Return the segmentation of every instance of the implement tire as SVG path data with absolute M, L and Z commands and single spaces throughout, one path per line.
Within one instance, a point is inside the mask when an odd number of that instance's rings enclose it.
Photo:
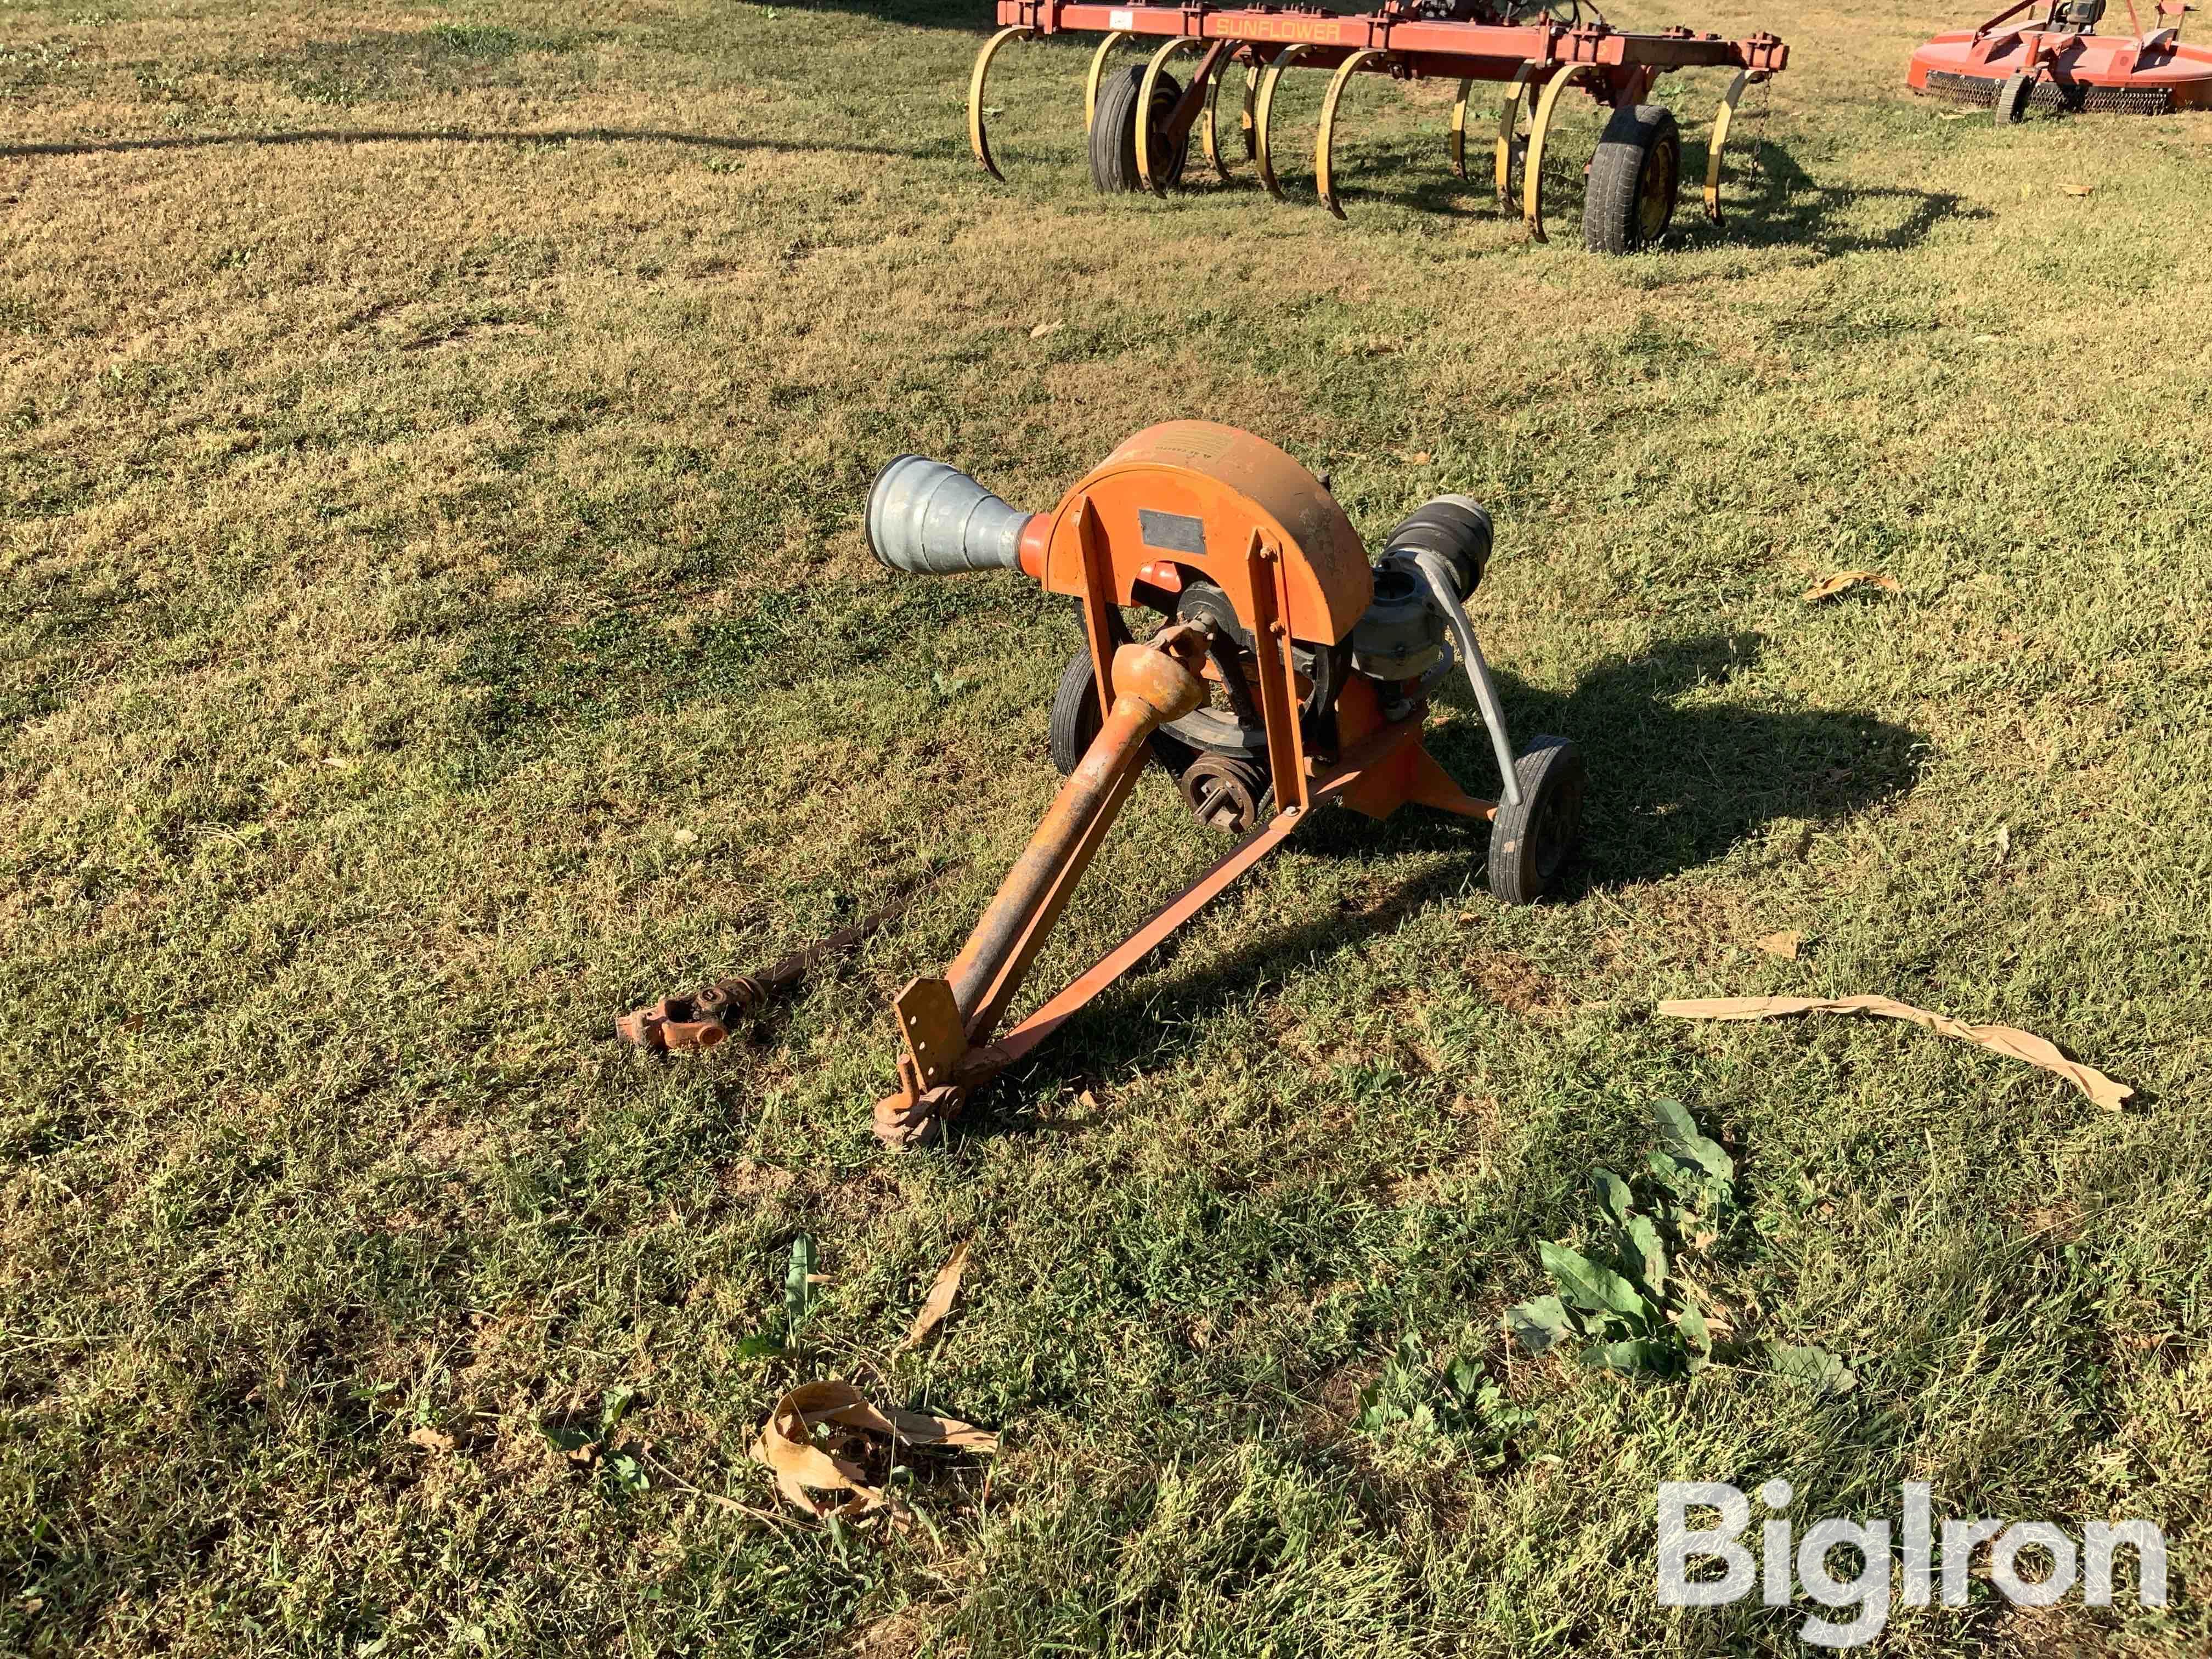
M 1625 255 L 1657 244 L 1671 220 L 1679 191 L 1682 146 L 1674 117 L 1663 105 L 1620 106 L 1607 123 L 1590 165 L 1585 196 L 1584 241 L 1589 252 Z
M 1101 194 L 1134 191 L 1143 189 L 1136 162 L 1136 105 L 1145 76 L 1144 65 L 1133 65 L 1101 83 L 1087 151 L 1094 186 Z M 1165 189 L 1181 182 L 1188 156 L 1189 135 L 1173 146 L 1167 142 L 1164 125 L 1182 97 L 1182 88 L 1173 76 L 1164 73 L 1158 77 L 1152 102 L 1150 149 L 1157 181 Z

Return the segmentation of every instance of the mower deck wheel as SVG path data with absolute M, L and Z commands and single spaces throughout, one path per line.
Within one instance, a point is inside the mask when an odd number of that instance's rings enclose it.
M 1609 254 L 1630 253 L 1657 243 L 1670 222 L 1679 190 L 1682 145 L 1674 117 L 1663 105 L 1620 106 L 1607 123 L 1590 164 L 1585 193 L 1584 239 L 1588 251 Z
M 2034 85 L 2034 76 L 2018 72 L 2008 79 L 1999 91 L 1993 104 L 1993 115 L 1996 125 L 2002 126 L 2021 122 L 2027 114 Z
M 1556 736 L 1535 737 L 1516 763 L 1515 774 L 1522 799 L 1517 805 L 1501 803 L 1493 821 L 1488 860 L 1488 880 L 1496 898 L 1507 904 L 1530 904 L 1547 896 L 1578 838 L 1586 771 L 1579 752 L 1570 740 Z
M 1145 77 L 1145 66 L 1133 65 L 1101 83 L 1088 143 L 1088 155 L 1094 186 L 1101 193 L 1133 192 L 1143 188 L 1136 161 L 1136 106 Z M 1165 128 L 1183 91 L 1174 76 L 1164 73 L 1158 76 L 1151 104 L 1149 147 L 1155 180 L 1165 189 L 1181 182 L 1188 153 L 1188 133 L 1178 143 L 1170 143 Z

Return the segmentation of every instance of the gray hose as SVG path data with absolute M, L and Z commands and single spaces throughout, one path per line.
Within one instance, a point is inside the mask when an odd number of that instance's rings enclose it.
M 1455 591 L 1452 571 L 1443 556 L 1424 549 L 1414 555 L 1416 563 L 1454 632 L 1502 775 L 1503 799 L 1508 805 L 1520 805 L 1522 798 L 1516 774 L 1514 756 L 1501 702 L 1471 623 Z
M 881 470 L 870 489 L 865 520 L 870 548 L 886 567 L 913 574 L 941 574 L 990 569 L 1019 569 L 1019 538 L 1032 514 L 1016 509 L 957 469 L 917 456 L 898 456 Z

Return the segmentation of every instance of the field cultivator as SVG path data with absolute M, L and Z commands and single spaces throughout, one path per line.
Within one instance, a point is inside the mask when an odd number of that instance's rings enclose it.
M 2133 36 L 2099 35 L 2094 27 L 2106 12 L 2106 0 L 2022 0 L 1972 30 L 1939 34 L 1912 54 L 1906 82 L 1911 90 L 1990 109 L 2000 125 L 2021 121 L 2031 109 L 2161 114 L 2212 105 L 2212 50 L 2180 42 L 2180 22 L 2192 8 L 2183 0 L 2144 0 L 2160 27 L 2145 33 L 2133 0 L 2125 0 Z
M 1101 34 L 1085 82 L 1085 118 L 1092 181 L 1100 191 L 1166 191 L 1182 179 L 1194 126 L 1210 166 L 1227 183 L 1231 167 L 1219 137 L 1217 106 L 1229 65 L 1242 62 L 1247 72 L 1240 118 L 1243 152 L 1269 192 L 1280 198 L 1271 122 L 1281 76 L 1293 68 L 1330 71 L 1314 155 L 1317 191 L 1323 204 L 1342 219 L 1332 153 L 1338 107 L 1353 75 L 1456 82 L 1448 140 L 1450 164 L 1464 179 L 1469 97 L 1478 82 L 1504 85 L 1493 146 L 1494 183 L 1501 213 L 1519 212 L 1532 239 L 1545 241 L 1543 151 L 1561 95 L 1574 88 L 1613 111 L 1586 179 L 1585 244 L 1595 252 L 1626 252 L 1657 240 L 1672 216 L 1679 186 L 1682 143 L 1672 112 L 1646 100 L 1661 73 L 1705 66 L 1738 71 L 1718 106 L 1708 151 L 1705 193 L 1706 215 L 1718 224 L 1723 157 L 1731 116 L 1746 87 L 1766 80 L 1788 64 L 1788 46 L 1767 33 L 1734 41 L 1680 27 L 1650 33 L 1617 31 L 1576 0 L 1528 5 L 1488 0 L 1385 0 L 1379 10 L 1350 15 L 1307 5 L 1222 8 L 1195 0 L 1184 5 L 1063 3 L 1061 0 L 998 0 L 998 29 L 981 48 L 971 73 L 969 103 L 971 145 L 982 167 L 1001 179 L 985 121 L 984 88 L 994 58 L 1006 42 L 1074 32 Z M 1147 61 L 1108 76 L 1109 57 L 1123 41 L 1145 44 Z M 1184 52 L 1197 55 L 1187 86 L 1166 70 Z
M 1465 608 L 1492 551 L 1489 517 L 1463 495 L 1434 499 L 1396 527 L 1373 561 L 1325 484 L 1270 443 L 1231 428 L 1187 420 L 1149 428 L 1124 442 L 1047 512 L 1021 512 L 950 466 L 908 455 L 890 462 L 872 486 L 866 518 L 870 545 L 884 565 L 905 573 L 1015 570 L 1080 603 L 1087 637 L 1062 674 L 1048 718 L 1048 749 L 1066 782 L 946 973 L 911 981 L 893 1003 L 902 1045 L 896 1091 L 875 1108 L 876 1133 L 893 1146 L 933 1139 L 975 1091 L 1025 1055 L 1331 802 L 1379 819 L 1413 802 L 1489 823 L 1489 884 L 1505 902 L 1534 902 L 1550 886 L 1579 829 L 1584 773 L 1577 750 L 1561 738 L 1537 738 L 1516 758 L 1500 701 Z M 1000 1020 L 1148 760 L 1171 778 L 1199 823 L 1241 839 L 1204 877 L 1012 1030 L 998 1036 Z M 1468 795 L 1423 745 L 1429 691 L 1455 666 L 1471 685 L 1503 782 L 1498 802 Z

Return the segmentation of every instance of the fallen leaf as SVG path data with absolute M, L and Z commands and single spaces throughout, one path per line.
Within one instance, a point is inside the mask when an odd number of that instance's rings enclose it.
M 999 1437 L 955 1419 L 902 1410 L 879 1412 L 850 1383 L 824 1380 L 793 1389 L 779 1401 L 750 1449 L 751 1460 L 772 1470 L 785 1499 L 810 1516 L 849 1517 L 898 1508 L 884 1484 L 901 1449 L 910 1446 L 980 1452 L 995 1452 Z M 817 1443 L 814 1431 L 819 1426 L 832 1431 Z M 842 1498 L 815 1498 L 813 1492 L 848 1494 Z
M 1754 941 L 1757 949 L 1778 957 L 1795 959 L 1798 957 L 1804 935 L 1801 930 L 1785 929 L 1762 937 Z
M 415 1429 L 406 1436 L 407 1443 L 427 1450 L 440 1452 L 450 1452 L 455 1449 L 458 1443 L 455 1437 L 426 1425 Z
M 2059 187 L 2063 193 L 2076 197 L 2087 197 L 2094 193 L 2094 186 L 2085 184 L 2068 182 L 2061 184 Z
M 1670 1000 L 1657 1004 L 1658 1013 L 1684 1018 L 1746 1020 L 1790 1016 L 1813 1012 L 1874 1015 L 1902 1020 L 2042 1068 L 2069 1081 L 2094 1103 L 2107 1109 L 2118 1109 L 2135 1091 L 2098 1070 L 2069 1059 L 2045 1038 L 2005 1025 L 1974 1025 L 1884 997 L 1861 995 L 1840 999 L 1819 999 L 1781 996 Z
M 1030 330 L 1030 337 L 1033 339 L 1040 338 L 1059 329 L 1061 325 L 1061 322 L 1056 319 L 1038 323 Z
M 1418 466 L 1425 466 L 1431 464 L 1433 458 L 1431 453 L 1424 451 L 1412 453 L 1405 457 L 1408 465 Z
M 905 1340 L 893 1351 L 895 1354 L 916 1347 L 945 1319 L 960 1285 L 969 1258 L 969 1244 L 964 1241 L 957 1246 L 936 1278 Z
M 1892 578 L 1877 572 L 1863 570 L 1851 570 L 1829 576 L 1808 589 L 1802 597 L 1807 602 L 1821 600 L 1863 585 L 1878 587 L 1889 592 L 1901 592 L 1900 585 Z
M 1087 1088 L 1080 1092 L 1078 1097 L 1078 1103 L 1088 1114 L 1096 1115 L 1100 1109 L 1099 1103 L 1094 1092 Z

